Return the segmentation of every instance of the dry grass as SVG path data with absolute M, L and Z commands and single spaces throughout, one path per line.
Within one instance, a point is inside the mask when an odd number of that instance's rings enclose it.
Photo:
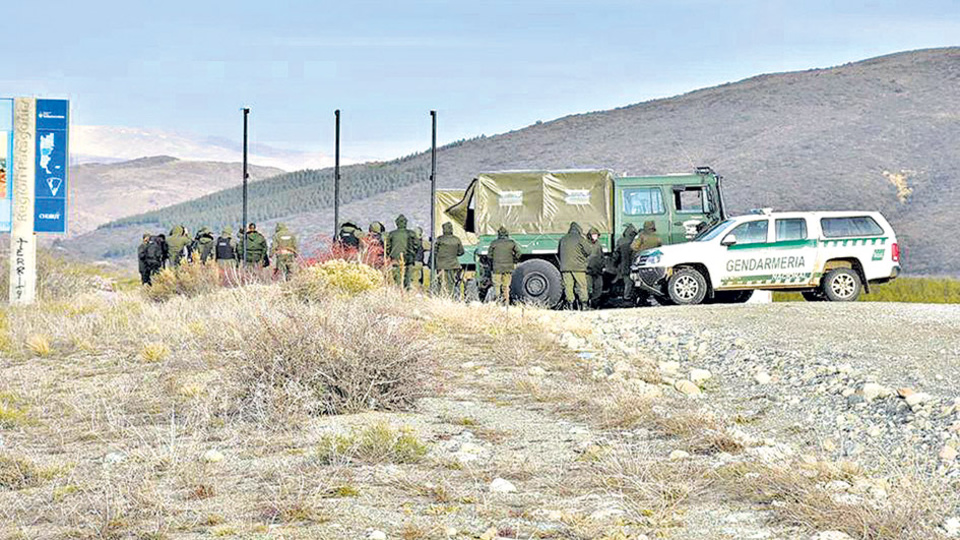
M 647 525 L 654 530 L 664 530 L 678 526 L 681 509 L 690 499 L 703 495 L 710 486 L 711 481 L 706 468 L 691 461 L 670 462 L 649 456 L 644 450 L 628 446 L 603 457 L 593 465 L 593 473 L 601 488 L 623 500 L 628 511 L 634 520 Z
M 406 428 L 396 429 L 384 423 L 378 423 L 349 433 L 324 435 L 316 446 L 314 458 L 323 464 L 341 464 L 353 462 L 376 463 L 394 463 L 401 464 L 418 462 L 425 456 L 428 450 L 427 445 L 418 439 L 415 433 Z
M 922 480 L 906 471 L 880 482 L 872 481 L 862 475 L 856 467 L 848 464 L 808 463 L 797 462 L 781 466 L 750 463 L 740 463 L 717 470 L 718 488 L 722 494 L 764 505 L 772 509 L 779 522 L 813 531 L 838 530 L 860 540 L 933 540 L 944 537 L 938 527 L 953 509 L 945 496 L 957 488 L 937 479 Z M 835 481 L 850 486 L 850 490 L 837 490 Z M 883 490 L 884 495 L 877 495 L 876 487 Z

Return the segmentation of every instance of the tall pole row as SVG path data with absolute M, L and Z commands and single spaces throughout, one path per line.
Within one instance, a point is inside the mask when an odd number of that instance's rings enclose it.
M 432 280 L 436 280 L 436 265 L 435 248 L 437 236 L 436 233 L 436 150 L 437 128 L 437 114 L 436 110 L 431 110 L 430 113 L 432 124 L 431 163 L 430 186 L 430 224 L 431 240 L 430 275 Z
M 246 264 L 247 244 L 247 237 L 246 232 L 248 225 L 248 129 L 248 116 L 250 112 L 250 108 L 243 108 L 243 143 L 242 172 L 243 176 L 242 193 L 242 224 L 243 230 L 241 231 L 242 239 L 242 255 L 241 260 Z
M 335 111 L 335 160 L 334 183 L 334 242 L 338 233 L 338 229 L 340 225 L 339 211 L 340 199 L 340 115 L 341 113 L 339 109 Z

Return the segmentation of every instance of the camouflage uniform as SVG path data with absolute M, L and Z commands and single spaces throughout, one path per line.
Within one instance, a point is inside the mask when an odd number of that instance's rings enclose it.
M 268 245 L 265 237 L 256 230 L 256 225 L 251 223 L 248 227 L 248 230 L 245 235 L 246 239 L 246 253 L 242 255 L 243 261 L 246 266 L 257 268 L 266 266 Z M 241 251 L 243 249 L 241 243 Z
M 340 227 L 335 242 L 343 248 L 356 250 L 360 248 L 361 240 L 364 232 L 352 222 L 346 220 Z
M 623 285 L 623 300 L 632 300 L 634 292 L 634 283 L 630 278 L 631 266 L 633 262 L 634 254 L 631 246 L 637 236 L 637 232 L 633 224 L 628 224 L 622 236 L 617 242 L 614 257 L 617 264 L 617 279 L 621 281 Z
M 206 263 L 209 258 L 211 257 L 215 243 L 215 240 L 211 231 L 206 227 L 202 227 L 198 232 L 196 237 L 192 245 L 192 251 L 199 253 L 201 263 Z
M 298 246 L 297 237 L 282 223 L 278 223 L 273 236 L 270 254 L 274 259 L 275 263 L 275 268 L 274 273 L 279 275 L 284 279 L 288 279 L 296 270 L 296 261 L 298 254 Z
M 638 254 L 643 251 L 656 248 L 662 246 L 662 242 L 656 232 L 655 221 L 649 220 L 644 223 L 644 228 L 633 242 L 631 248 L 634 253 Z
M 397 229 L 388 234 L 385 244 L 385 256 L 393 261 L 393 278 L 396 285 L 409 289 L 411 284 L 416 254 L 415 233 L 407 228 L 407 221 L 404 215 L 399 215 L 395 221 Z
M 435 262 L 437 271 L 441 278 L 443 289 L 447 294 L 452 296 L 456 295 L 456 285 L 460 278 L 462 268 L 458 258 L 465 253 L 461 240 L 453 234 L 453 227 L 451 223 L 444 223 L 442 227 L 443 234 L 436 239 L 435 244 L 436 258 Z
M 591 249 L 587 241 L 583 236 L 579 224 L 573 221 L 567 234 L 559 240 L 558 251 L 560 262 L 560 268 L 564 286 L 564 297 L 568 307 L 585 306 L 588 302 L 586 279 L 587 261 Z
M 189 260 L 190 248 L 192 241 L 183 225 L 177 225 L 172 228 L 169 235 L 166 239 L 170 256 L 170 262 L 172 267 L 178 266 L 185 257 Z
M 488 253 L 492 266 L 492 279 L 495 297 L 499 301 L 509 304 L 510 300 L 510 291 L 512 280 L 512 274 L 521 255 L 519 248 L 514 240 L 509 237 L 508 230 L 502 225 L 498 230 L 498 238 L 491 243 L 488 249 Z
M 372 262 L 373 266 L 377 268 L 382 268 L 384 264 L 385 250 L 385 243 L 383 235 L 385 228 L 383 224 L 377 221 L 373 221 L 368 227 L 369 249 L 374 250 L 374 254 Z
M 589 252 L 587 263 L 587 283 L 588 293 L 591 304 L 595 305 L 598 303 L 603 291 L 603 269 L 604 261 L 602 244 L 599 241 L 600 234 L 598 229 L 592 227 L 588 232 L 587 237 Z

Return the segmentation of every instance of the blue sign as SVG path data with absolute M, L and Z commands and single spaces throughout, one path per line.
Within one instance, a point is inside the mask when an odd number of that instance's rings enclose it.
M 36 121 L 36 162 L 34 232 L 67 233 L 68 147 L 69 101 L 65 100 L 38 99 L 36 103 L 37 116 Z

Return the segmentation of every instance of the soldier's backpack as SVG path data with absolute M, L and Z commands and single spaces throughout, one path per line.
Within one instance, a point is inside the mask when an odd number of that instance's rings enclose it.
M 347 246 L 353 248 L 359 248 L 360 244 L 360 239 L 356 236 L 352 230 L 341 229 L 339 233 L 339 241 L 342 245 Z
M 236 250 L 231 238 L 221 237 L 217 239 L 216 246 L 216 260 L 231 260 L 236 258 Z
M 163 246 L 163 240 L 157 236 L 151 236 L 147 242 L 144 255 L 144 258 L 146 262 L 157 264 L 162 264 L 164 251 Z

